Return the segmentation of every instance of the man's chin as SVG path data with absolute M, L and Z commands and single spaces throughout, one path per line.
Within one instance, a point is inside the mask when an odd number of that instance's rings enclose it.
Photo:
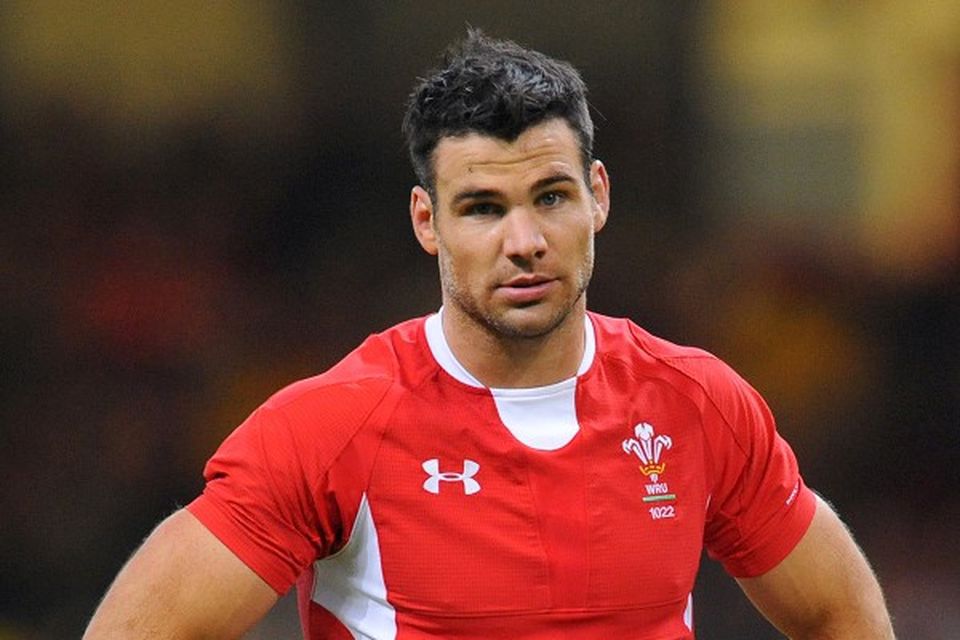
M 543 308 L 540 304 L 528 307 L 512 309 L 500 315 L 488 323 L 491 328 L 504 338 L 520 340 L 541 338 L 549 334 L 562 324 L 569 314 L 569 310 L 562 312 L 553 311 Z

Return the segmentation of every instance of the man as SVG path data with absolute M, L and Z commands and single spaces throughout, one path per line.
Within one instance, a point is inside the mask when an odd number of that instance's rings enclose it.
M 784 633 L 797 638 L 893 638 L 878 583 L 838 516 L 804 485 L 761 397 L 726 366 L 703 351 L 671 345 L 628 322 L 586 312 L 585 292 L 593 267 L 593 237 L 606 223 L 611 185 L 604 165 L 591 157 L 593 130 L 580 77 L 570 65 L 473 32 L 414 93 L 403 125 L 421 185 L 413 188 L 409 206 L 414 233 L 425 252 L 437 256 L 444 304 L 440 312 L 371 337 L 330 371 L 286 388 L 264 404 L 226 440 L 207 466 L 205 493 L 159 526 L 121 572 L 88 627 L 86 638 L 237 638 L 296 583 L 306 638 L 693 638 L 691 593 L 703 545 L 735 577 L 753 602 Z

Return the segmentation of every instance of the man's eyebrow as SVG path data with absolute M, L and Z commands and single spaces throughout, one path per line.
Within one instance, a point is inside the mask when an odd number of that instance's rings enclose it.
M 478 190 L 472 190 L 462 191 L 456 194 L 451 201 L 451 205 L 456 205 L 466 200 L 473 200 L 490 199 L 495 198 L 501 195 L 498 191 L 490 189 L 482 189 Z
M 458 193 L 452 198 L 451 205 L 454 206 L 466 200 L 476 200 L 491 199 L 501 197 L 502 193 L 493 189 L 479 189 L 475 190 L 465 190 Z M 535 182 L 530 189 L 531 192 L 536 192 L 558 183 L 567 182 L 576 183 L 576 178 L 566 173 L 561 172 L 543 178 Z
M 451 204 L 455 205 L 466 200 L 483 200 L 500 197 L 502 194 L 495 189 L 476 189 L 474 190 L 462 191 L 453 197 Z M 567 173 L 557 173 L 540 179 L 533 183 L 530 188 L 530 192 L 539 191 L 550 186 L 562 182 L 575 182 L 578 180 Z
M 538 191 L 555 184 L 563 182 L 571 182 L 575 183 L 578 181 L 574 177 L 566 173 L 557 173 L 550 176 L 548 176 L 534 183 L 531 188 L 531 192 Z

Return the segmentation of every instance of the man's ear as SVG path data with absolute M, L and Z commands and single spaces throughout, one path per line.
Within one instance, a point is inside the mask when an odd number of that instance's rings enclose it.
M 609 177 L 603 164 L 600 160 L 596 160 L 591 164 L 590 173 L 591 189 L 594 201 L 594 232 L 600 231 L 605 224 L 609 213 L 610 201 L 610 184 Z
M 434 225 L 434 205 L 428 192 L 419 185 L 412 188 L 409 208 L 411 220 L 415 236 L 422 247 L 429 255 L 438 255 L 438 245 Z

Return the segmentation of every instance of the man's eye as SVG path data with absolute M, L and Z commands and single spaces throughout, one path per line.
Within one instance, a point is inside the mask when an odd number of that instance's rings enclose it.
M 554 207 L 561 203 L 565 198 L 564 194 L 557 192 L 548 192 L 542 195 L 539 198 L 541 204 L 547 207 Z
M 481 216 L 490 215 L 494 215 L 499 212 L 499 208 L 496 204 L 485 202 L 479 202 L 470 205 L 466 211 L 468 215 L 477 215 Z

